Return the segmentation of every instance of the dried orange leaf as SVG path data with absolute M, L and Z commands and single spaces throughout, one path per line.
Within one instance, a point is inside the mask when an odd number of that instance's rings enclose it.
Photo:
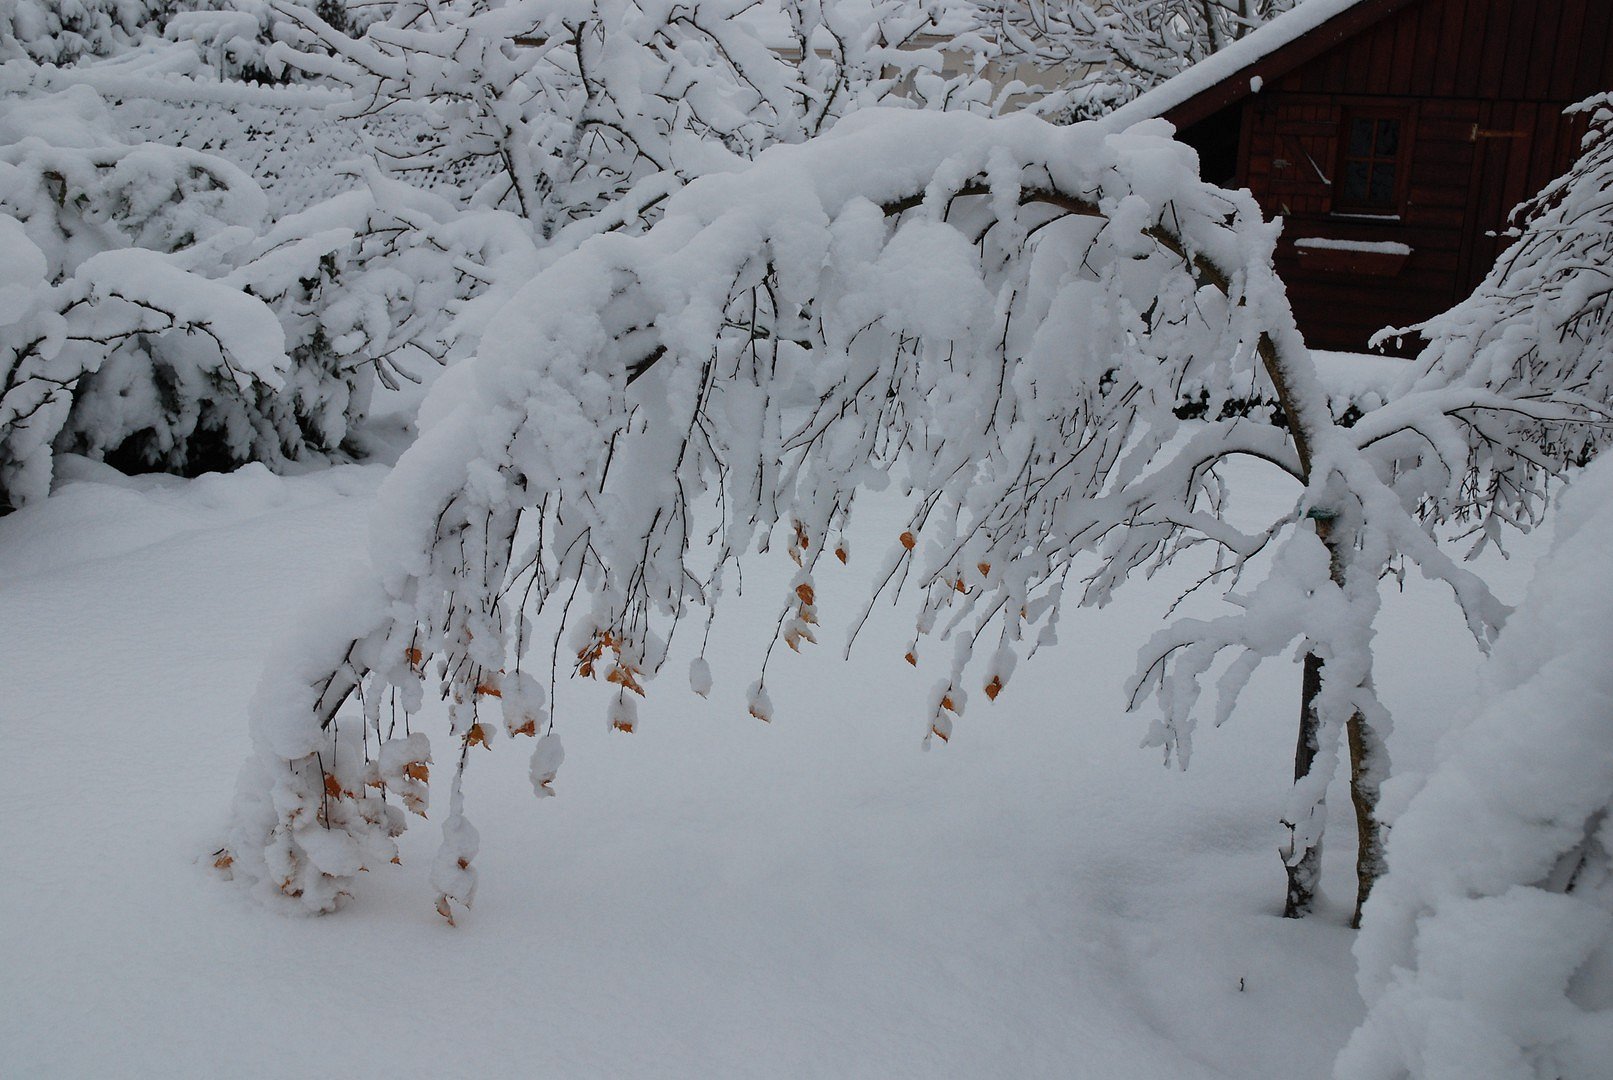
M 636 671 L 629 665 L 617 665 L 607 674 L 606 679 L 609 683 L 620 685 L 625 689 L 633 691 L 642 697 L 646 694 L 634 677 Z
M 912 531 L 904 531 L 899 538 L 903 547 L 910 551 L 914 549 L 916 545 L 916 540 Z
M 474 746 L 479 745 L 491 748 L 488 741 L 486 729 L 480 723 L 472 725 L 466 736 L 467 746 Z
M 938 737 L 944 742 L 949 742 L 949 735 L 945 732 L 941 730 L 938 726 L 932 725 L 931 732 Z
M 957 711 L 953 701 L 949 694 L 942 697 L 940 704 L 940 708 L 953 712 Z
M 904 659 L 912 666 L 917 666 L 917 661 L 915 653 L 910 651 L 904 655 Z
M 989 576 L 991 568 L 990 564 L 987 562 L 981 562 L 977 564 L 977 568 L 982 576 Z
M 438 914 L 444 918 L 451 927 L 456 925 L 448 898 L 446 895 L 438 897 L 435 908 Z
M 612 729 L 628 733 L 633 733 L 635 729 L 633 724 L 626 720 L 620 719 L 616 719 L 612 721 Z
M 960 593 L 967 593 L 967 588 L 962 578 L 960 576 L 954 583 L 954 590 Z
M 813 587 L 809 584 L 804 583 L 796 587 L 795 592 L 803 604 L 810 605 L 814 604 L 815 600 L 815 593 Z
M 475 688 L 475 693 L 482 696 L 489 696 L 498 698 L 502 698 L 502 692 L 498 687 L 490 683 L 478 683 Z
M 394 865 L 402 865 L 401 860 L 399 856 L 395 854 L 391 859 L 390 863 Z
M 326 795 L 336 798 L 340 798 L 343 792 L 339 781 L 334 774 L 326 773 L 323 779 L 324 788 Z
M 536 732 L 536 723 L 534 718 L 528 717 L 522 725 L 514 729 L 511 733 L 513 735 L 520 735 L 535 736 Z
M 421 762 L 409 762 L 403 768 L 404 775 L 410 779 L 423 783 L 429 781 L 429 767 L 427 763 Z
M 423 654 L 422 650 L 416 647 L 410 647 L 405 650 L 405 657 L 411 668 L 419 668 L 423 661 Z
M 846 551 L 843 547 L 837 547 L 834 552 L 835 556 L 845 565 L 848 561 L 848 555 Z
M 994 675 L 984 688 L 984 691 L 989 700 L 994 701 L 1003 689 L 1004 684 L 999 676 Z
M 222 870 L 228 870 L 233 864 L 233 857 L 227 849 L 220 849 L 216 854 L 212 864 L 215 869 Z

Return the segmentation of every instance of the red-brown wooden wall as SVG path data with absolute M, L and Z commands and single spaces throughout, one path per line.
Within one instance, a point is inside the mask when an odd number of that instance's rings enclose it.
M 1505 228 L 1510 210 L 1570 165 L 1584 126 L 1562 109 L 1595 92 L 1613 89 L 1613 0 L 1416 0 L 1266 84 L 1230 107 L 1242 111 L 1235 185 L 1250 187 L 1268 214 L 1286 219 L 1277 259 L 1302 329 L 1316 347 L 1358 349 L 1381 326 L 1413 324 L 1450 306 L 1480 281 L 1507 240 L 1489 235 Z M 1345 109 L 1378 103 L 1406 108 L 1411 142 L 1403 208 L 1398 220 L 1372 220 L 1334 213 L 1332 185 Z M 1301 262 L 1292 241 L 1304 237 L 1405 243 L 1414 250 L 1397 272 L 1383 276 L 1314 268 L 1314 255 Z M 1235 76 L 1245 80 L 1265 63 Z

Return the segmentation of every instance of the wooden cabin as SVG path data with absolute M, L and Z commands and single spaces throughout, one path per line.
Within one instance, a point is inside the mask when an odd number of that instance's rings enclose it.
M 1613 0 L 1310 0 L 1115 113 L 1117 123 L 1164 116 L 1200 154 L 1203 177 L 1226 186 L 1249 188 L 1267 214 L 1285 219 L 1276 261 L 1302 331 L 1314 347 L 1360 351 L 1377 329 L 1414 324 L 1451 306 L 1474 289 L 1508 241 L 1502 235 L 1512 209 L 1566 169 L 1576 154 L 1584 123 L 1563 109 L 1599 91 L 1613 90 Z

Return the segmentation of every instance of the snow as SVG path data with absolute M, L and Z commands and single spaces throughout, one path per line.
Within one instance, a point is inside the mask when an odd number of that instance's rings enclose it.
M 1103 121 L 1116 130 L 1159 116 L 1205 91 L 1234 76 L 1288 44 L 1345 13 L 1364 0 L 1304 0 L 1293 8 L 1179 74 L 1110 113 Z M 1257 93 L 1260 88 L 1251 81 L 1250 90 Z
M 471 761 L 483 854 L 476 908 L 450 930 L 425 900 L 433 837 L 405 836 L 401 867 L 379 866 L 338 916 L 287 920 L 217 881 L 207 870 L 247 739 L 242 707 L 265 660 L 314 600 L 341 591 L 384 469 L 373 465 L 279 479 L 257 466 L 191 481 L 124 477 L 70 457 L 55 495 L 0 522 L 0 626 L 22 628 L 0 654 L 0 855 L 8 869 L 8 916 L 0 925 L 0 1035 L 9 1075 L 774 1076 L 1320 1077 L 1358 1019 L 1343 896 L 1303 923 L 1278 919 L 1277 811 L 1290 785 L 1295 669 L 1262 671 L 1231 724 L 1202 738 L 1189 773 L 1169 772 L 1136 746 L 1142 721 L 1124 714 L 1117 683 L 1179 582 L 1142 583 L 1104 610 L 1066 614 L 1063 646 L 1023 665 L 1003 697 L 943 747 L 921 753 L 913 706 L 934 673 L 900 663 L 901 620 L 884 612 L 849 664 L 824 651 L 793 658 L 770 678 L 774 723 L 746 716 L 742 691 L 760 652 L 752 628 L 796 569 L 781 553 L 747 562 L 747 598 L 714 630 L 712 702 L 666 685 L 645 706 L 653 721 L 631 737 L 604 731 L 593 684 L 563 681 L 557 702 L 568 758 L 549 799 L 533 800 L 526 756 L 501 740 Z M 1396 732 L 1396 757 L 1415 767 L 1434 736 L 1434 703 L 1461 699 L 1477 657 L 1433 589 L 1414 580 L 1386 601 L 1383 693 L 1407 719 Z M 835 636 L 875 569 L 857 561 L 819 576 L 818 603 Z M 874 551 L 906 512 L 891 498 L 870 508 L 852 549 Z M 1254 473 L 1234 478 L 1257 518 L 1270 495 Z
M 1388 241 L 1360 241 L 1318 237 L 1301 237 L 1295 239 L 1294 244 L 1296 248 L 1320 249 L 1409 256 L 1413 249 L 1404 243 Z

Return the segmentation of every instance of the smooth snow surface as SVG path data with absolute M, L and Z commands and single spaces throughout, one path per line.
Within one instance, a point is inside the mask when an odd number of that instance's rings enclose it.
M 1138 745 L 1147 718 L 1123 714 L 1118 684 L 1163 613 L 1171 582 L 1139 583 L 1107 609 L 1066 613 L 1060 647 L 1023 666 L 1008 692 L 945 745 L 920 752 L 922 693 L 933 673 L 900 662 L 901 625 L 879 613 L 848 664 L 834 656 L 871 565 L 819 576 L 826 642 L 770 675 L 774 723 L 746 716 L 742 693 L 760 657 L 754 629 L 793 568 L 781 555 L 747 561 L 747 596 L 716 627 L 709 703 L 669 676 L 651 685 L 638 734 L 607 735 L 595 686 L 562 682 L 555 710 L 568 757 L 551 799 L 534 800 L 524 744 L 475 751 L 465 794 L 482 832 L 478 903 L 452 930 L 432 911 L 426 881 L 435 829 L 406 834 L 402 868 L 384 867 L 340 914 L 290 919 L 257 906 L 208 871 L 247 742 L 243 712 L 266 653 L 288 636 L 299 608 L 350 578 L 383 467 L 354 467 L 282 479 L 255 465 L 228 476 L 128 479 L 68 457 L 55 495 L 0 521 L 0 864 L 8 868 L 6 918 L 0 921 L 0 1072 L 9 1077 L 461 1076 L 1302 1078 L 1323 1076 L 1361 1014 L 1345 921 L 1353 884 L 1344 830 L 1329 851 L 1330 902 L 1309 922 L 1281 921 L 1278 811 L 1289 791 L 1297 667 L 1263 670 L 1226 727 L 1203 734 L 1188 773 L 1168 771 Z M 1413 775 L 1429 761 L 1435 716 L 1462 700 L 1476 659 L 1446 597 L 1414 580 L 1384 606 L 1380 683 L 1397 716 L 1396 763 Z M 905 519 L 893 499 L 886 514 L 869 505 L 861 527 L 877 531 Z M 1262 477 L 1249 473 L 1234 488 L 1259 502 Z

